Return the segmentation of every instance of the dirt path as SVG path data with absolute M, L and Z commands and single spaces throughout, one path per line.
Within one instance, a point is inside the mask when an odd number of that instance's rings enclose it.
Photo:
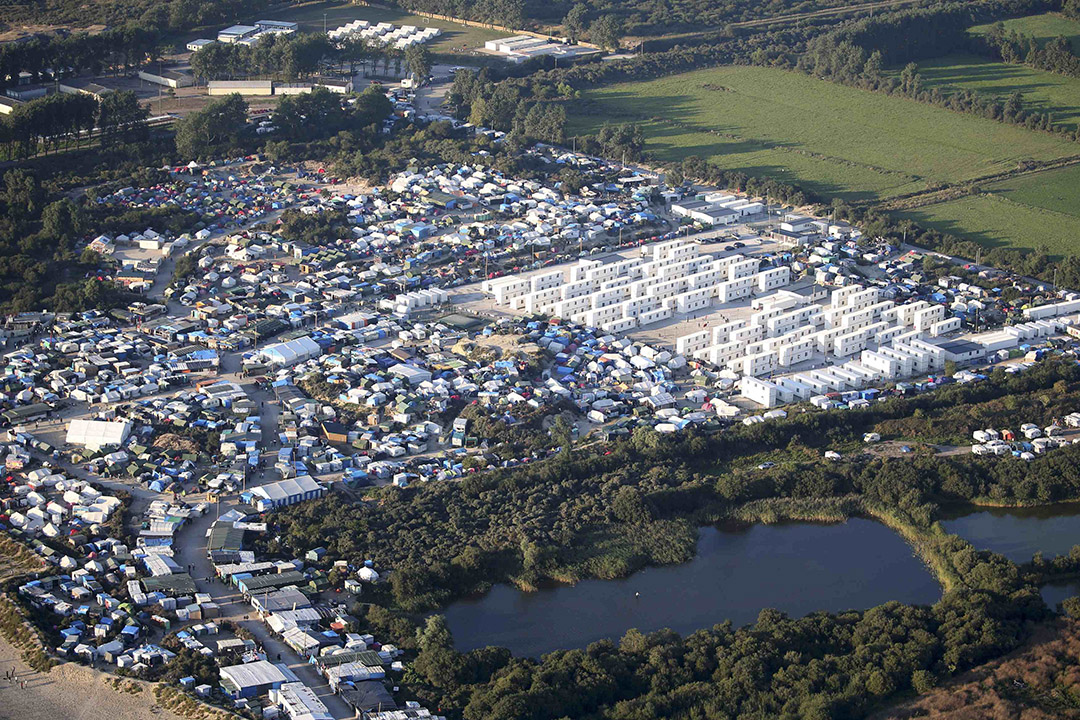
M 155 703 L 152 685 L 126 679 L 122 681 L 125 688 L 140 687 L 141 692 L 120 691 L 111 685 L 113 677 L 78 664 L 68 663 L 55 667 L 48 675 L 32 671 L 21 659 L 20 653 L 5 640 L 0 637 L 0 720 L 97 720 L 102 717 L 111 720 L 145 720 L 150 717 L 164 720 L 182 720 L 181 716 L 161 708 Z M 2 676 L 14 667 L 21 683 L 25 681 L 26 685 L 23 689 Z

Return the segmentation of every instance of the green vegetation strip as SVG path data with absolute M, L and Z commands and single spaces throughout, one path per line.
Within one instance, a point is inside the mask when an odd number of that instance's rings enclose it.
M 1024 160 L 1042 161 L 1075 154 L 1077 146 L 1062 139 L 912 101 L 842 86 L 790 71 L 752 66 L 725 66 L 648 81 L 620 84 L 587 92 L 586 115 L 573 115 L 571 130 L 596 131 L 605 121 L 645 121 L 647 148 L 659 160 L 677 160 L 692 155 L 705 157 L 725 168 L 773 176 L 804 185 L 814 191 L 851 200 L 879 199 L 917 190 L 943 182 L 962 182 L 1011 169 Z
M 1071 41 L 1074 53 L 1080 54 L 1080 22 L 1065 17 L 1059 13 L 1045 13 L 1003 20 L 1002 24 L 1008 32 L 1014 31 L 1025 35 L 1032 36 L 1041 42 L 1063 36 Z M 986 24 L 972 27 L 970 31 L 975 34 L 988 34 L 994 24 Z
M 1080 79 L 1016 64 L 1009 64 L 974 55 L 953 55 L 918 63 L 918 71 L 926 88 L 963 88 L 996 97 L 1003 101 L 1014 92 L 1021 92 L 1026 108 L 1049 113 L 1054 124 L 1076 128 L 1080 122 Z

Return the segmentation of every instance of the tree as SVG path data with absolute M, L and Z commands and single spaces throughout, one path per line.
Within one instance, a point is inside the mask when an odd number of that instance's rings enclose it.
M 875 50 L 870 55 L 865 64 L 863 71 L 866 76 L 873 79 L 880 79 L 882 74 L 883 64 L 882 54 L 879 50 Z
M 432 64 L 429 50 L 426 45 L 419 44 L 411 46 L 405 50 L 405 58 L 408 69 L 413 74 L 414 78 L 418 84 L 422 84 L 426 82 L 431 72 Z
M 149 111 L 139 103 L 138 98 L 132 90 L 107 94 L 101 102 L 98 111 L 98 126 L 102 132 L 102 144 L 107 145 L 133 140 L 145 135 L 147 129 L 145 123 Z
M 67 197 L 46 205 L 42 213 L 42 234 L 56 241 L 59 251 L 63 254 L 70 251 L 76 239 L 85 232 L 85 216 L 81 209 Z
M 1070 617 L 1074 619 L 1080 619 L 1080 596 L 1074 596 L 1065 599 L 1062 603 L 1062 607 L 1065 613 Z
M 36 216 L 41 203 L 45 199 L 45 194 L 35 178 L 27 171 L 20 169 L 15 169 L 5 173 L 3 179 L 4 186 L 2 196 L 10 214 L 15 213 L 23 220 L 28 220 Z
M 607 49 L 613 52 L 619 50 L 619 45 L 622 35 L 622 28 L 617 18 L 613 15 L 607 14 L 594 21 L 590 27 L 590 38 L 592 42 L 604 49 Z
M 177 152 L 184 158 L 196 158 L 211 155 L 224 150 L 235 148 L 239 143 L 240 135 L 246 126 L 248 105 L 239 94 L 235 93 L 209 103 L 203 110 L 191 114 L 178 122 L 175 140 Z
M 588 13 L 588 9 L 586 5 L 582 3 L 578 3 L 573 6 L 566 15 L 563 22 L 563 28 L 571 43 L 575 43 L 586 30 L 586 18 Z

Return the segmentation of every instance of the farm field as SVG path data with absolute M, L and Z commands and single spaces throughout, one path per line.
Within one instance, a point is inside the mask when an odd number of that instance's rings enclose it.
M 961 87 L 1003 100 L 1015 91 L 1022 92 L 1026 108 L 1034 106 L 1039 112 L 1049 112 L 1054 123 L 1074 129 L 1080 125 L 1080 78 L 1072 78 L 1019 65 L 1008 64 L 973 55 L 954 55 L 918 63 L 919 71 L 926 87 L 943 86 Z
M 1080 236 L 1080 216 L 1058 212 L 1013 201 L 1006 194 L 982 194 L 897 213 L 899 217 L 909 218 L 921 225 L 959 236 L 967 237 L 988 247 L 1009 247 L 1023 249 L 1045 248 L 1049 254 L 1059 256 L 1077 253 L 1077 240 Z
M 1041 208 L 1080 218 L 1080 166 L 1072 166 L 1007 180 L 986 186 L 985 190 L 1006 198 L 1011 201 L 1033 207 Z M 1077 249 L 1080 249 L 1080 236 L 1076 237 Z
M 861 91 L 785 70 L 745 66 L 726 66 L 643 82 L 621 84 L 588 92 L 585 101 L 572 116 L 568 133 L 594 132 L 605 122 L 642 122 L 647 138 L 647 150 L 662 160 L 675 160 L 698 154 L 726 168 L 786 179 L 828 197 L 870 201 L 922 190 L 939 182 L 960 182 L 1015 168 L 1022 160 L 1045 160 L 1078 154 L 1077 145 L 1059 138 L 899 98 Z
M 1010 19 L 1003 21 L 1006 30 L 1018 32 L 1025 35 L 1033 36 L 1041 42 L 1061 36 L 1069 38 L 1072 44 L 1074 53 L 1080 53 L 1080 22 L 1067 18 L 1058 13 L 1046 13 Z M 978 34 L 988 33 L 993 24 L 987 24 L 971 27 L 970 32 Z

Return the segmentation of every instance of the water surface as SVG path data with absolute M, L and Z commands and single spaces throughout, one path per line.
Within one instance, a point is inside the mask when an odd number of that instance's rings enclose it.
M 1080 544 L 1080 503 L 1071 503 L 1029 508 L 958 508 L 948 511 L 941 524 L 949 532 L 968 540 L 977 548 L 1000 553 L 1014 562 L 1021 563 L 1030 561 L 1035 553 L 1041 551 L 1046 558 L 1068 553 L 1074 545 Z
M 621 580 L 586 580 L 576 584 L 526 593 L 502 584 L 480 597 L 460 600 L 443 611 L 459 651 L 492 645 L 506 647 L 516 655 L 536 656 L 558 649 L 581 648 L 601 638 L 619 639 L 630 627 L 646 632 L 669 628 L 685 634 L 731 619 L 737 626 L 753 622 L 762 608 L 772 607 L 797 617 L 820 610 L 837 611 L 868 608 L 893 600 L 911 604 L 929 604 L 941 597 L 938 583 L 901 537 L 878 523 L 858 518 L 837 525 L 803 524 L 757 525 L 736 531 L 702 528 L 695 558 L 684 564 L 645 569 Z

